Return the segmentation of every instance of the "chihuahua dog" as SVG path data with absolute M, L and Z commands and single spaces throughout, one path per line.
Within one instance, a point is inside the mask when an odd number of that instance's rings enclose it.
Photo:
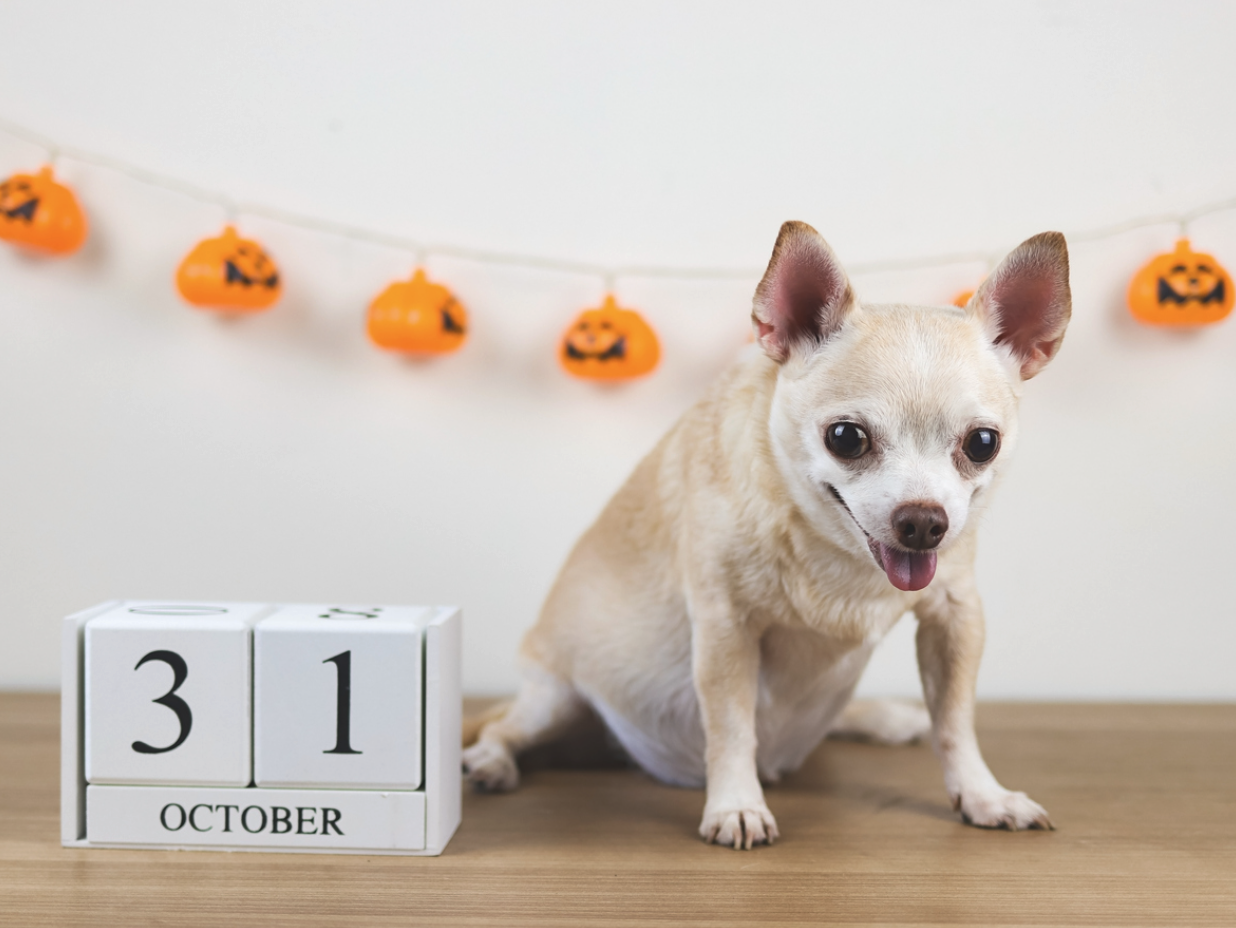
M 583 716 L 598 714 L 627 753 L 653 776 L 672 784 L 707 788 L 700 834 L 706 841 L 741 849 L 775 841 L 779 832 L 761 787 L 798 767 L 825 736 L 840 730 L 896 743 L 930 732 L 950 800 L 965 821 L 978 827 L 1052 828 L 1045 809 L 1024 794 L 1003 788 L 982 759 L 974 729 L 975 682 L 984 640 L 984 617 L 974 578 L 977 518 L 1017 440 L 1021 385 L 1047 366 L 1061 344 L 1071 311 L 1066 243 L 1059 233 L 1043 233 L 1019 245 L 982 284 L 965 309 L 859 302 L 835 253 L 811 226 L 791 221 L 782 227 L 752 310 L 755 346 L 673 428 L 642 462 L 573 549 L 521 650 L 526 675 L 516 698 L 490 714 L 463 755 L 466 776 L 481 789 L 508 790 L 518 785 L 517 754 L 563 734 Z M 918 618 L 917 652 L 927 711 L 846 705 L 875 646 L 907 610 Z

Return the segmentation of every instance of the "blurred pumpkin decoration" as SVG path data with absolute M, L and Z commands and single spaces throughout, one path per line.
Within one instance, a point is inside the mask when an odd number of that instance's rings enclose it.
M 564 333 L 560 351 L 560 363 L 568 373 L 581 378 L 604 380 L 622 380 L 647 374 L 657 366 L 660 356 L 659 342 L 653 330 L 637 312 L 619 307 L 614 297 L 609 294 L 601 307 L 583 311 Z
M 78 249 L 85 239 L 87 232 L 86 218 L 72 190 L 54 179 L 51 165 L 46 165 L 36 174 L 15 174 L 0 184 L 0 238 L 15 244 L 50 254 L 68 254 Z
M 220 236 L 200 241 L 180 263 L 176 279 L 179 292 L 186 301 L 195 306 L 239 312 L 257 312 L 272 306 L 281 295 L 281 279 L 275 264 L 260 244 L 252 240 L 240 238 L 234 227 L 228 225 Z
M 422 269 L 417 269 L 410 281 L 392 283 L 369 306 L 367 329 L 371 341 L 381 348 L 415 354 L 444 354 L 453 352 L 461 347 L 467 336 L 467 312 L 447 287 L 431 283 Z
M 976 291 L 975 289 L 967 289 L 956 294 L 952 301 L 952 305 L 961 308 L 965 308 Z
M 1212 255 L 1193 251 L 1187 238 L 1180 238 L 1174 251 L 1157 255 L 1137 272 L 1131 281 L 1128 293 L 1128 305 L 1133 316 L 1143 323 L 1164 326 L 1191 326 L 1215 323 L 1225 318 L 1232 311 L 1235 294 L 1231 277 Z

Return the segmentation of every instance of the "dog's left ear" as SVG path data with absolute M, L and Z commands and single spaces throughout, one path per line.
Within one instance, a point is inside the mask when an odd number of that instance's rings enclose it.
M 994 344 L 1006 346 L 1019 364 L 1021 380 L 1027 380 L 1039 373 L 1053 358 L 1061 345 L 1071 313 L 1067 247 L 1064 236 L 1057 232 L 1045 232 L 1028 239 L 1009 254 L 983 283 L 967 305 L 967 311 L 981 319 Z
M 854 302 L 849 281 L 834 253 L 820 234 L 807 223 L 791 221 L 781 227 L 768 268 L 755 293 L 752 315 L 752 322 L 756 338 L 768 356 L 779 363 L 785 361 L 796 347 L 811 348 L 826 341 L 841 325 Z

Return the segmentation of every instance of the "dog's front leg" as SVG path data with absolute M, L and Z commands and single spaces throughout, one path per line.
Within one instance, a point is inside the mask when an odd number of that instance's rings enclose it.
M 917 652 L 925 697 L 932 720 L 933 744 L 942 764 L 947 792 L 966 822 L 980 827 L 1017 829 L 1054 827 L 1044 809 L 1024 793 L 1007 790 L 993 776 L 981 755 L 974 730 L 975 685 L 984 642 L 985 628 L 982 607 L 977 591 L 971 585 L 964 589 L 940 590 L 914 607 L 919 621 Z
M 693 677 L 706 738 L 706 803 L 699 834 L 707 841 L 743 850 L 774 841 L 779 835 L 774 818 L 766 804 L 757 773 L 755 720 L 760 654 L 759 634 L 736 618 L 728 604 L 714 604 L 693 611 Z

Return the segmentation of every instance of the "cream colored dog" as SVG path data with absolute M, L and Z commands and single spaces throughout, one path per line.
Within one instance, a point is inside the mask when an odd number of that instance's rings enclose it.
M 664 782 L 707 788 L 700 834 L 708 841 L 745 849 L 779 837 L 761 786 L 798 767 L 824 736 L 839 729 L 896 742 L 930 731 L 954 808 L 974 826 L 1018 828 L 1052 826 L 1042 806 L 997 782 L 980 755 L 974 729 L 975 682 L 984 640 L 984 618 L 973 575 L 977 507 L 983 505 L 1017 439 L 1017 407 L 1022 384 L 1049 363 L 1061 344 L 1070 313 L 1067 251 L 1063 235 L 1045 232 L 1021 244 L 986 280 L 965 309 L 860 303 L 833 251 L 811 226 L 791 221 L 782 227 L 767 271 L 756 292 L 752 316 L 758 346 L 686 414 L 641 464 L 574 548 L 522 648 L 526 679 L 515 700 L 493 713 L 463 757 L 468 778 L 483 789 L 508 790 L 518 785 L 517 753 L 561 734 L 592 708 L 635 761 Z M 928 711 L 846 705 L 875 646 L 908 609 L 916 614 L 918 659 Z

